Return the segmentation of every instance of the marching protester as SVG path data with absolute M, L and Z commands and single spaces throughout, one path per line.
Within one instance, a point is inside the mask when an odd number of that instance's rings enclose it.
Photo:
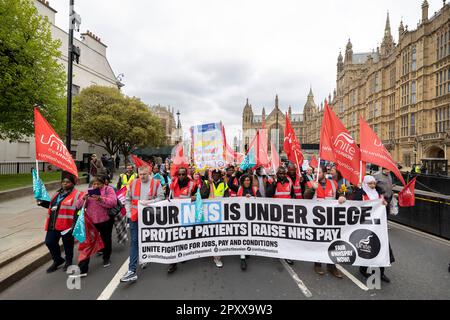
M 229 165 L 227 169 L 226 170 L 225 182 L 226 182 L 229 189 L 229 196 L 231 197 L 235 197 L 237 196 L 237 192 L 239 188 L 240 183 L 239 182 L 239 177 L 236 173 L 235 168 L 233 165 Z
M 98 159 L 96 154 L 93 154 L 91 157 L 89 173 L 89 175 L 90 173 L 89 180 L 90 185 L 91 185 L 94 178 L 98 175 L 103 174 L 105 173 L 105 169 L 103 165 L 101 160 Z
M 295 199 L 303 199 L 302 187 L 303 177 L 300 175 L 296 165 L 292 163 L 291 162 L 288 166 L 288 176 L 291 180 L 293 183 L 295 195 Z
M 195 201 L 198 187 L 200 187 L 202 199 L 207 199 L 209 196 L 209 189 L 207 185 L 200 182 L 196 182 L 189 178 L 187 169 L 183 167 L 178 169 L 177 176 L 173 178 L 170 188 L 171 199 L 191 199 L 191 201 Z M 177 269 L 177 264 L 175 263 L 170 265 L 169 264 L 168 273 L 170 274 L 174 273 Z
M 318 200 L 316 199 L 338 200 L 340 204 L 344 203 L 347 199 L 338 192 L 338 183 L 333 180 L 327 179 L 325 173 L 328 169 L 325 167 L 321 167 L 318 172 L 318 176 L 319 184 L 315 181 L 311 181 L 307 183 L 305 193 L 305 199 L 311 199 Z M 336 265 L 328 264 L 327 266 L 329 271 L 337 278 L 342 279 L 343 277 L 342 273 L 337 269 Z M 325 274 L 322 268 L 322 263 L 315 263 L 314 269 L 317 274 L 321 275 Z
M 393 182 L 390 170 L 384 168 L 380 168 L 380 170 L 378 173 L 374 174 L 374 177 L 376 181 L 376 186 L 382 196 L 383 194 L 383 196 L 387 203 L 387 214 L 391 213 L 390 212 L 390 204 L 394 196 L 393 189 Z
M 128 219 L 130 220 L 130 235 L 131 237 L 129 259 L 130 259 L 127 273 L 121 278 L 120 282 L 132 282 L 138 280 L 137 270 L 139 250 L 138 219 L 138 208 L 139 202 L 146 204 L 148 204 L 165 200 L 164 192 L 159 180 L 150 179 L 150 167 L 144 166 L 138 169 L 138 179 L 136 179 L 132 182 L 126 197 L 125 204 Z
M 61 188 L 53 197 L 50 202 L 44 201 L 39 201 L 36 203 L 40 206 L 48 209 L 48 216 L 45 223 L 45 228 L 46 234 L 45 243 L 52 257 L 53 263 L 46 271 L 49 273 L 55 272 L 60 266 L 64 264 L 63 271 L 67 271 L 68 267 L 72 265 L 74 252 L 74 238 L 72 234 L 73 228 L 75 224 L 75 216 L 81 207 L 76 206 L 78 201 L 84 196 L 84 193 L 79 191 L 75 188 L 76 182 L 76 177 L 69 173 L 63 173 L 61 184 Z M 60 239 L 62 239 L 65 255 L 65 259 L 61 257 Z
M 252 177 L 248 175 L 243 175 L 240 180 L 240 186 L 237 191 L 236 194 L 237 197 L 248 197 L 246 198 L 255 197 L 261 197 L 261 194 L 256 186 L 252 186 Z M 247 268 L 246 255 L 243 255 L 240 257 L 241 261 L 241 268 L 244 272 Z
M 256 169 L 255 174 L 256 182 L 259 190 L 263 198 L 268 197 L 266 194 L 266 191 L 269 184 L 270 184 L 271 180 L 267 175 L 265 172 L 264 167 L 261 166 Z
M 269 185 L 268 189 L 266 193 L 266 197 L 270 198 L 281 199 L 296 199 L 296 196 L 293 182 L 287 175 L 287 171 L 285 167 L 280 167 L 277 171 L 276 181 Z M 286 262 L 291 265 L 295 264 L 292 260 L 286 259 Z
M 92 186 L 94 191 L 99 191 L 90 195 L 89 193 L 84 195 L 78 202 L 77 206 L 82 207 L 84 202 L 86 213 L 100 234 L 105 247 L 102 251 L 103 255 L 103 267 L 108 267 L 112 264 L 110 260 L 112 249 L 112 232 L 114 221 L 108 214 L 108 210 L 114 207 L 117 203 L 117 199 L 116 194 L 112 187 L 107 186 L 105 177 L 99 176 L 94 178 Z M 79 263 L 80 271 L 82 277 L 87 275 L 88 272 L 90 259 L 88 258 Z
M 387 207 L 388 203 L 380 192 L 380 191 L 377 187 L 377 183 L 375 178 L 371 176 L 366 176 L 363 181 L 362 188 L 358 189 L 354 192 L 353 201 L 368 201 L 373 200 L 382 199 L 383 205 Z M 380 268 L 381 272 L 381 280 L 387 283 L 390 283 L 390 279 L 385 275 L 385 268 Z M 361 274 L 366 278 L 367 278 L 371 275 L 367 273 L 368 267 L 360 267 L 359 269 Z M 390 263 L 396 262 L 392 250 L 389 243 L 389 247 Z
M 210 199 L 229 197 L 229 191 L 227 183 L 223 180 L 221 171 L 216 169 L 212 171 L 212 177 L 209 179 L 210 195 L 209 194 Z M 214 264 L 215 262 L 217 268 L 221 268 L 223 267 L 223 263 L 220 256 L 215 256 L 214 259 Z
M 126 169 L 126 172 L 120 175 L 117 185 L 116 189 L 118 190 L 122 189 L 122 187 L 126 186 L 128 189 L 131 183 L 131 182 L 137 178 L 137 176 L 134 172 L 133 166 L 132 165 L 128 165 Z
M 347 180 L 342 177 L 342 175 L 338 169 L 334 166 L 331 170 L 332 180 L 336 181 L 338 184 L 338 189 L 341 194 L 345 196 L 350 195 L 353 193 L 351 184 Z

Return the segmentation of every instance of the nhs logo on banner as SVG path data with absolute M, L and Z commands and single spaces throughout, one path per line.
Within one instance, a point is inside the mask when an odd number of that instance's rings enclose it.
M 181 212 L 180 217 L 181 215 L 180 223 L 184 226 L 188 225 L 205 224 L 209 224 L 220 223 L 223 221 L 223 217 L 222 206 L 221 202 L 208 202 L 203 204 L 203 213 L 201 218 L 196 211 L 195 203 L 183 203 L 180 208 Z

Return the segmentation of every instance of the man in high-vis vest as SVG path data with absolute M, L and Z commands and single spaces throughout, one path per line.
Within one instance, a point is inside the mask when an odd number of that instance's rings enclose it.
M 143 204 L 148 205 L 148 204 L 165 200 L 164 192 L 161 184 L 159 180 L 151 179 L 150 176 L 150 168 L 145 166 L 138 169 L 139 178 L 134 180 L 131 184 L 126 197 L 125 205 L 128 219 L 129 219 L 131 240 L 130 247 L 130 259 L 128 272 L 121 278 L 121 282 L 129 282 L 137 280 L 138 250 L 138 219 L 139 215 L 138 208 L 140 202 Z
M 221 171 L 216 169 L 216 170 L 212 171 L 212 176 L 209 180 L 210 193 L 209 198 L 211 199 L 229 197 L 229 189 L 227 184 L 222 177 L 222 173 Z M 223 267 L 223 263 L 220 256 L 215 256 L 214 258 L 214 262 L 217 268 L 221 268 Z
M 127 166 L 126 172 L 120 175 L 117 186 L 117 190 L 120 190 L 125 186 L 129 189 L 130 184 L 131 186 L 132 181 L 136 179 L 137 177 L 136 173 L 134 173 L 133 166 L 129 165 L 130 166 Z
M 292 180 L 294 188 L 295 198 L 298 199 L 303 199 L 302 186 L 303 181 L 303 177 L 295 164 L 291 163 L 290 163 L 288 167 L 288 177 Z
M 48 214 L 45 225 L 46 235 L 45 243 L 49 250 L 52 257 L 53 263 L 47 270 L 47 274 L 54 272 L 64 263 L 63 271 L 67 271 L 68 267 L 72 265 L 74 249 L 74 238 L 72 234 L 76 219 L 76 214 L 81 207 L 77 207 L 77 203 L 85 194 L 79 191 L 75 188 L 77 178 L 69 173 L 65 172 L 62 176 L 61 188 L 53 197 L 50 202 L 44 201 L 38 201 L 37 204 L 42 207 L 48 208 Z M 65 254 L 65 260 L 61 256 L 61 250 L 59 242 L 62 238 Z
M 319 182 L 315 181 L 309 181 L 306 185 L 305 195 L 305 199 L 309 199 L 318 200 L 322 199 L 331 200 L 338 200 L 339 204 L 343 204 L 347 199 L 339 193 L 338 187 L 338 183 L 333 180 L 327 179 L 325 172 L 328 172 L 326 167 L 319 168 L 318 179 Z M 343 277 L 342 273 L 335 267 L 337 265 L 329 264 L 327 266 L 329 271 L 337 278 L 342 279 Z M 322 263 L 315 263 L 314 268 L 315 272 L 320 275 L 324 275 L 325 274 L 322 268 Z

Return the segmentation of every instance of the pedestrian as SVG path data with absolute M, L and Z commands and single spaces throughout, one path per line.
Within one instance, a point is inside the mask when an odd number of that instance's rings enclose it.
M 132 181 L 136 179 L 137 177 L 136 173 L 134 173 L 134 169 L 132 165 L 128 165 L 126 169 L 126 172 L 120 175 L 119 178 L 116 189 L 119 190 L 121 190 L 125 185 L 129 190 L 129 187 Z
M 120 167 L 120 163 L 121 161 L 119 153 L 117 153 L 115 159 L 116 170 L 117 169 L 121 168 Z
M 103 176 L 98 176 L 94 178 L 92 186 L 94 191 L 98 191 L 98 193 L 93 195 L 85 194 L 78 202 L 78 206 L 81 207 L 84 203 L 87 216 L 88 216 L 100 234 L 105 247 L 102 251 L 103 259 L 103 267 L 106 268 L 112 264 L 110 260 L 112 249 L 112 232 L 114 221 L 108 214 L 108 210 L 117 205 L 117 197 L 115 192 L 112 187 L 106 185 L 107 179 Z M 87 258 L 79 263 L 80 273 L 80 277 L 86 277 L 89 269 L 90 258 Z
M 160 181 L 154 179 L 150 179 L 150 167 L 144 166 L 138 169 L 139 178 L 134 180 L 131 185 L 126 197 L 125 204 L 127 216 L 129 220 L 131 241 L 130 242 L 129 264 L 127 273 L 121 278 L 120 282 L 133 282 L 138 280 L 137 272 L 137 268 L 139 257 L 139 242 L 138 219 L 139 218 L 138 207 L 140 202 L 145 205 L 165 200 L 163 188 L 162 187 Z
M 104 174 L 104 172 L 105 170 L 101 160 L 98 159 L 96 154 L 93 154 L 91 157 L 89 174 L 90 174 L 89 178 L 90 177 L 89 181 L 90 185 L 91 185 L 94 178 L 98 175 Z
M 199 183 L 194 182 L 188 175 L 188 169 L 184 167 L 179 168 L 177 173 L 177 177 L 174 177 L 170 186 L 170 199 L 191 199 L 191 201 L 196 201 L 196 194 L 198 189 Z M 209 187 L 205 183 L 201 190 L 202 198 L 207 199 L 209 195 Z M 177 265 L 175 262 L 174 264 L 170 264 L 167 272 L 170 274 L 174 273 L 177 269 Z
M 244 197 L 248 198 L 253 197 L 261 197 L 261 194 L 256 186 L 252 186 L 252 177 L 248 175 L 243 175 L 240 180 L 240 186 L 236 194 L 236 197 Z M 247 265 L 246 256 L 241 254 L 240 259 L 241 263 L 240 264 L 241 266 L 241 270 L 245 271 L 247 269 Z
M 315 181 L 309 181 L 306 186 L 305 195 L 305 199 L 309 199 L 318 200 L 316 199 L 338 200 L 339 204 L 345 203 L 346 198 L 341 195 L 338 190 L 338 185 L 337 181 L 331 180 L 326 178 L 325 172 L 327 172 L 327 167 L 323 167 L 319 169 L 318 176 L 318 183 Z M 337 269 L 336 265 L 332 264 L 328 264 L 327 269 L 337 278 L 342 279 L 343 277 L 342 273 Z M 314 268 L 315 272 L 320 275 L 324 275 L 325 274 L 322 268 L 322 263 L 315 263 Z
M 67 271 L 68 267 L 72 265 L 74 249 L 74 238 L 72 234 L 73 228 L 75 224 L 75 216 L 81 207 L 76 206 L 78 201 L 84 196 L 84 193 L 79 191 L 75 188 L 77 177 L 65 171 L 62 175 L 61 188 L 53 197 L 50 202 L 46 201 L 39 201 L 36 203 L 40 206 L 48 209 L 48 215 L 45 224 L 45 228 L 46 234 L 45 243 L 49 250 L 53 261 L 52 265 L 46 270 L 48 274 L 54 272 L 64 263 L 63 272 Z M 61 251 L 59 242 L 62 239 L 65 255 L 65 260 L 61 256 Z
M 288 166 L 288 176 L 291 180 L 293 183 L 295 195 L 295 199 L 303 199 L 302 187 L 303 177 L 299 172 L 297 169 L 297 167 L 294 163 L 290 163 Z
M 212 199 L 222 198 L 229 197 L 229 191 L 227 183 L 223 180 L 222 172 L 217 169 L 212 171 L 212 174 L 210 179 L 209 180 L 209 185 L 210 191 L 209 198 Z M 223 267 L 223 263 L 220 256 L 215 256 L 213 259 L 215 264 L 217 268 L 221 268 Z
M 366 176 L 363 181 L 362 188 L 358 189 L 354 192 L 353 201 L 367 201 L 381 199 L 385 207 L 388 204 L 383 195 L 377 189 L 377 183 L 375 178 L 371 176 Z M 391 282 L 389 278 L 385 274 L 385 267 L 380 268 L 381 274 L 381 280 L 387 283 Z M 366 267 L 360 267 L 360 272 L 366 279 L 371 275 L 367 273 L 368 268 Z M 389 242 L 389 247 L 390 263 L 395 262 L 395 258 L 390 244 Z
M 296 196 L 293 181 L 288 177 L 287 173 L 287 169 L 283 167 L 279 167 L 277 171 L 277 175 L 275 181 L 271 184 L 269 184 L 267 189 L 266 196 L 267 198 L 282 199 L 296 199 Z M 293 260 L 287 259 L 285 261 L 290 265 L 294 264 Z
M 387 213 L 389 216 L 390 212 L 390 205 L 392 201 L 394 196 L 393 189 L 393 182 L 390 170 L 384 168 L 380 168 L 380 170 L 378 173 L 374 174 L 374 177 L 377 183 L 377 188 L 386 201 L 387 203 L 386 210 L 387 208 Z

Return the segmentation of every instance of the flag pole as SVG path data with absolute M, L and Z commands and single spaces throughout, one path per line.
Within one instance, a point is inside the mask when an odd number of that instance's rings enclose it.
M 318 171 L 316 179 L 317 178 L 316 180 L 318 184 L 319 182 L 319 177 L 320 165 L 321 159 L 319 155 L 318 162 L 318 169 L 317 167 Z
M 36 160 L 36 168 L 37 178 L 39 179 L 40 178 L 39 173 L 39 166 L 37 158 Z
M 361 185 L 362 183 L 362 173 L 363 175 L 362 166 L 362 160 L 360 160 L 360 178 L 359 181 Z

